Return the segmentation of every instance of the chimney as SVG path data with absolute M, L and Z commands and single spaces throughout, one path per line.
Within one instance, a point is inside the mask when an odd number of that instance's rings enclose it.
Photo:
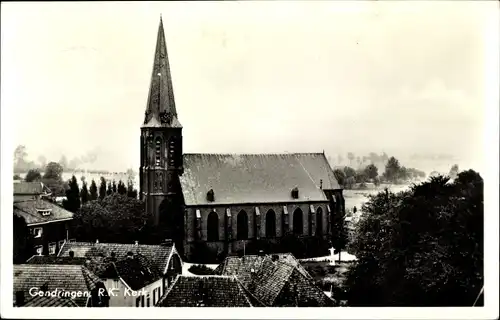
M 96 244 L 100 243 L 99 242 L 98 238 L 96 241 Z
M 74 251 L 69 251 L 69 257 L 74 258 Z
M 263 250 L 259 250 L 258 252 L 258 256 L 264 256 L 265 255 Z
M 320 188 L 321 190 L 323 185 L 323 181 L 321 178 L 320 180 Z
M 138 247 L 138 243 L 139 244 L 137 240 L 135 242 L 136 247 L 137 245 Z

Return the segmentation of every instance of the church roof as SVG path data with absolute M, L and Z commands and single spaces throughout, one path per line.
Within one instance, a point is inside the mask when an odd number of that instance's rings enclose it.
M 143 127 L 173 127 L 180 128 L 182 127 L 178 119 L 175 104 L 173 88 L 164 32 L 162 19 L 160 17 L 160 23 L 158 31 L 156 47 L 148 97 Z
M 184 172 L 180 179 L 183 194 L 186 205 L 252 203 L 295 202 L 313 201 L 326 201 L 327 199 L 320 186 L 324 189 L 341 189 L 334 176 L 333 171 L 323 153 L 290 153 L 288 154 L 183 154 Z M 207 193 L 210 189 L 214 191 L 214 201 L 207 201 Z M 297 199 L 292 197 L 291 192 L 296 186 L 299 190 Z

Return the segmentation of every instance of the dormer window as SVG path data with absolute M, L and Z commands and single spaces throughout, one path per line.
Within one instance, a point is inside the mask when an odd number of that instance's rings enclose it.
M 52 210 L 53 209 L 37 209 L 37 212 L 43 216 L 49 216 L 51 214 Z
M 207 193 L 207 201 L 212 202 L 214 201 L 214 193 L 213 189 L 210 189 Z
M 293 188 L 291 191 L 291 195 L 293 199 L 298 199 L 299 197 L 299 191 L 297 187 Z
M 157 137 L 155 143 L 155 165 L 157 166 L 161 166 L 161 138 L 159 137 Z

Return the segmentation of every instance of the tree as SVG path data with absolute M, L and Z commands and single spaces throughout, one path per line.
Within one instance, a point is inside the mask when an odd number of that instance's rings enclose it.
M 91 184 L 89 190 L 89 201 L 97 200 L 98 198 L 98 193 L 96 184 L 94 179 L 92 179 Z
M 45 156 L 41 155 L 39 156 L 38 156 L 37 160 L 40 166 L 40 168 L 44 169 L 45 168 L 47 164 L 47 160 Z
M 131 239 L 139 241 L 143 243 L 147 243 L 149 233 L 153 227 L 153 217 L 146 212 L 142 201 L 118 194 L 113 194 L 100 201 L 90 201 L 81 207 L 74 216 L 75 231 L 78 238 L 84 241 L 94 241 L 98 240 L 104 242 L 130 243 Z
M 90 199 L 90 195 L 87 186 L 87 184 L 84 180 L 82 183 L 82 187 L 80 192 L 81 204 L 83 205 L 89 201 Z
M 367 178 L 371 180 L 375 180 L 375 179 L 378 175 L 378 168 L 372 163 L 365 167 L 364 172 Z
M 347 189 L 352 189 L 354 185 L 356 182 L 356 180 L 354 176 L 352 176 L 348 178 L 345 181 L 345 186 L 343 186 Z
M 67 183 L 63 181 L 62 176 L 63 170 L 62 166 L 58 163 L 54 162 L 49 162 L 46 166 L 42 181 L 51 191 L 54 196 L 64 196 L 68 187 Z
M 398 160 L 394 157 L 391 157 L 387 162 L 385 169 L 384 175 L 386 180 L 389 182 L 395 183 L 399 177 L 401 167 Z
M 134 189 L 133 185 L 133 181 L 129 180 L 128 182 L 127 191 L 127 196 L 133 198 L 137 199 L 138 194 L 136 189 Z
M 14 264 L 18 264 L 25 263 L 27 259 L 28 259 L 35 254 L 34 250 L 33 237 L 26 222 L 24 218 L 21 217 L 14 213 L 13 220 L 13 260 Z
M 17 172 L 21 172 L 25 170 L 26 168 L 26 159 L 27 155 L 26 148 L 24 145 L 18 145 L 15 150 L 14 153 L 14 171 Z
M 349 164 L 352 165 L 352 163 L 355 158 L 355 157 L 354 153 L 350 152 L 348 152 L 347 157 L 349 161 Z
M 334 171 L 334 175 L 340 185 L 343 186 L 345 185 L 345 181 L 346 177 L 344 171 L 339 169 L 335 169 Z
M 374 164 L 379 162 L 379 158 L 378 154 L 374 152 L 370 152 L 369 155 L 369 159 L 372 164 Z
M 29 182 L 40 181 L 42 177 L 40 171 L 37 169 L 30 169 L 26 175 L 25 180 L 27 182 Z
M 14 180 L 22 180 L 21 176 L 18 174 L 14 174 L 13 179 Z
M 354 237 L 350 245 L 357 261 L 348 273 L 347 281 L 349 305 L 354 306 L 403 306 L 407 307 L 424 306 L 472 306 L 484 283 L 483 274 L 483 239 L 484 235 L 483 180 L 477 172 L 469 170 L 458 174 L 456 179 L 452 182 L 445 176 L 432 177 L 427 181 L 418 185 L 413 185 L 409 190 L 395 194 L 386 190 L 370 197 L 369 201 L 363 205 L 363 212 L 358 222 Z
M 117 193 L 117 186 L 115 181 L 113 179 L 112 187 L 112 191 L 113 193 Z
M 345 175 L 346 178 L 353 177 L 357 176 L 356 175 L 356 170 L 350 167 L 346 167 L 348 166 L 344 167 L 344 171 Z
M 58 181 L 62 181 L 62 174 L 64 169 L 63 168 L 59 163 L 53 162 L 49 162 L 46 167 L 45 170 L 43 178 L 45 179 L 49 179 Z
M 76 212 L 80 207 L 81 203 L 80 198 L 80 191 L 79 189 L 77 180 L 75 176 L 73 175 L 69 182 L 68 181 L 69 187 L 66 191 L 66 198 L 63 202 L 63 207 L 67 210 L 72 212 Z
M 106 195 L 111 195 L 113 192 L 113 190 L 111 182 L 108 182 L 107 190 L 106 191 Z
M 364 170 L 359 170 L 357 171 L 356 172 L 355 179 L 356 183 L 365 183 L 367 179 L 367 175 L 366 175 Z
M 458 164 L 454 164 L 451 168 L 449 173 L 449 177 L 452 179 L 455 179 L 457 177 L 459 170 Z
M 339 254 L 339 264 L 341 261 L 341 251 L 347 247 L 348 241 L 348 234 L 346 226 L 345 217 L 345 212 L 340 214 L 336 214 L 332 215 L 332 234 L 331 239 L 334 250 L 334 254 Z
M 122 180 L 119 180 L 117 188 L 117 192 L 122 195 L 126 195 L 127 193 L 127 188 L 123 182 Z
M 100 200 L 103 200 L 105 198 L 106 194 L 106 181 L 104 177 L 101 177 L 100 180 L 99 197 Z

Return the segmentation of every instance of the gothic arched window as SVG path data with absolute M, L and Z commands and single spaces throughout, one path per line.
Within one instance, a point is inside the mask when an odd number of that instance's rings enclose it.
M 248 238 L 248 218 L 247 213 L 243 210 L 238 213 L 237 218 L 237 240 L 247 240 Z
M 299 208 L 298 208 L 294 211 L 293 216 L 293 233 L 299 235 L 303 234 L 303 213 L 301 209 Z
M 275 213 L 271 208 L 266 214 L 266 219 L 265 234 L 267 238 L 272 238 L 276 237 L 276 217 Z
M 316 213 L 316 235 L 322 235 L 323 233 L 323 219 L 322 208 L 320 207 L 318 207 Z
M 155 141 L 155 165 L 157 166 L 161 166 L 161 138 L 159 137 L 157 137 Z
M 219 220 L 218 215 L 216 212 L 212 211 L 208 216 L 207 221 L 207 241 L 218 241 L 219 239 Z

